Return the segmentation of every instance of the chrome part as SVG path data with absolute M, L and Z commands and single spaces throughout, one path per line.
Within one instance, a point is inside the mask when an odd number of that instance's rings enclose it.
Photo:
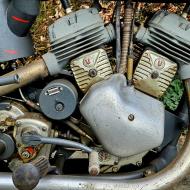
M 162 97 L 165 92 L 169 86 L 173 79 L 177 71 L 177 64 L 173 62 L 167 58 L 161 55 L 150 50 L 146 50 L 143 54 L 136 68 L 134 75 L 134 84 L 136 88 L 146 93 L 156 97 Z
M 82 114 L 92 128 L 96 136 L 104 147 L 106 151 L 113 155 L 120 157 L 126 157 L 141 153 L 156 147 L 160 146 L 163 140 L 164 134 L 164 108 L 163 104 L 159 101 L 136 90 L 132 87 L 128 87 L 126 83 L 126 79 L 124 75 L 120 74 L 114 75 L 108 80 L 95 84 L 87 93 L 83 99 L 80 104 L 80 110 Z M 132 120 L 129 119 L 130 115 L 134 115 L 134 119 Z
M 102 80 L 108 79 L 112 74 L 113 73 L 112 70 L 111 65 L 108 58 L 106 51 L 102 49 L 99 49 L 94 51 L 83 55 L 71 61 L 71 68 L 74 74 L 74 76 L 80 89 L 84 92 L 85 92 L 94 84 Z

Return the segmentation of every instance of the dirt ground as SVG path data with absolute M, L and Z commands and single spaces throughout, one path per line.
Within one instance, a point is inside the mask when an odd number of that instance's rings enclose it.
M 174 187 L 172 190 L 190 190 L 190 176 L 187 176 L 184 180 Z

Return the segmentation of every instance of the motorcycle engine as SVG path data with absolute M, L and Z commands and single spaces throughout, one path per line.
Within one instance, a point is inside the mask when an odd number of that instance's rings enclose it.
M 0 103 L 0 160 L 8 160 L 8 166 L 13 172 L 13 182 L 19 188 L 31 183 L 30 180 L 23 185 L 20 181 L 25 181 L 25 174 L 31 169 L 31 177 L 37 179 L 30 187 L 35 187 L 41 177 L 46 175 L 49 171 L 62 174 L 62 172 L 51 167 L 49 160 L 59 159 L 63 164 L 58 166 L 63 170 L 65 160 L 87 158 L 89 162 L 89 174 L 94 175 L 101 173 L 116 172 L 123 166 L 133 163 L 142 162 L 142 159 L 149 151 L 165 147 L 173 140 L 173 133 L 177 134 L 180 130 L 175 128 L 180 122 L 174 114 L 166 112 L 163 102 L 159 99 L 165 94 L 179 68 L 182 79 L 190 78 L 190 70 L 189 66 L 190 52 L 189 48 L 190 40 L 190 23 L 180 16 L 163 11 L 156 13 L 146 27 L 141 27 L 135 36 L 135 41 L 144 47 L 133 75 L 133 86 L 128 85 L 126 77 L 122 74 L 115 73 L 107 52 L 105 46 L 115 39 L 115 30 L 111 24 L 105 26 L 96 8 L 90 8 L 72 12 L 58 20 L 49 27 L 49 36 L 52 50 L 43 56 L 43 62 L 46 72 L 51 76 L 48 80 L 37 85 L 33 84 L 39 87 L 25 89 L 26 98 L 19 88 L 20 94 L 26 106 L 21 103 L 4 98 Z M 30 163 L 37 168 L 38 172 L 31 167 Z M 30 95 L 34 97 L 32 103 Z M 26 93 L 31 90 L 31 95 Z M 57 162 L 53 162 L 57 167 Z

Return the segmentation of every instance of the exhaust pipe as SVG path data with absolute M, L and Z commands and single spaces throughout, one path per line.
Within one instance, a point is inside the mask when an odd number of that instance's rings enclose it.
M 19 77 L 19 81 L 18 83 L 6 85 L 0 86 L 0 96 L 3 95 L 7 94 L 15 90 L 28 84 L 29 83 L 34 81 L 38 79 L 47 77 L 49 73 L 48 72 L 47 65 L 46 67 L 44 60 L 42 59 L 38 59 L 40 60 L 36 60 L 27 65 L 24 66 L 16 70 L 6 74 L 2 76 L 2 78 L 6 78 L 11 76 L 15 76 L 15 75 Z
M 189 171 L 190 167 L 190 129 L 189 131 L 184 146 L 181 151 L 181 152 L 173 162 L 160 172 L 149 177 L 144 178 L 135 180 L 104 180 L 100 178 L 92 177 L 64 176 L 60 176 L 50 175 L 43 178 L 35 189 L 36 190 L 94 190 L 115 190 L 113 189 L 122 190 L 156 190 L 167 189 L 184 178 Z M 13 184 L 12 179 L 12 173 L 0 173 L 0 189 L 5 190 L 16 190 Z

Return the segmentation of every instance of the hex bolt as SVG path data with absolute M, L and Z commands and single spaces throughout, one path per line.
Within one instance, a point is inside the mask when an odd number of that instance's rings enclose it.
M 93 77 L 97 76 L 97 71 L 94 69 L 90 69 L 89 72 L 89 76 L 92 77 Z
M 133 114 L 130 114 L 128 117 L 129 121 L 133 121 L 135 117 Z
M 23 151 L 21 155 L 24 159 L 26 159 L 30 158 L 30 153 L 27 151 Z

